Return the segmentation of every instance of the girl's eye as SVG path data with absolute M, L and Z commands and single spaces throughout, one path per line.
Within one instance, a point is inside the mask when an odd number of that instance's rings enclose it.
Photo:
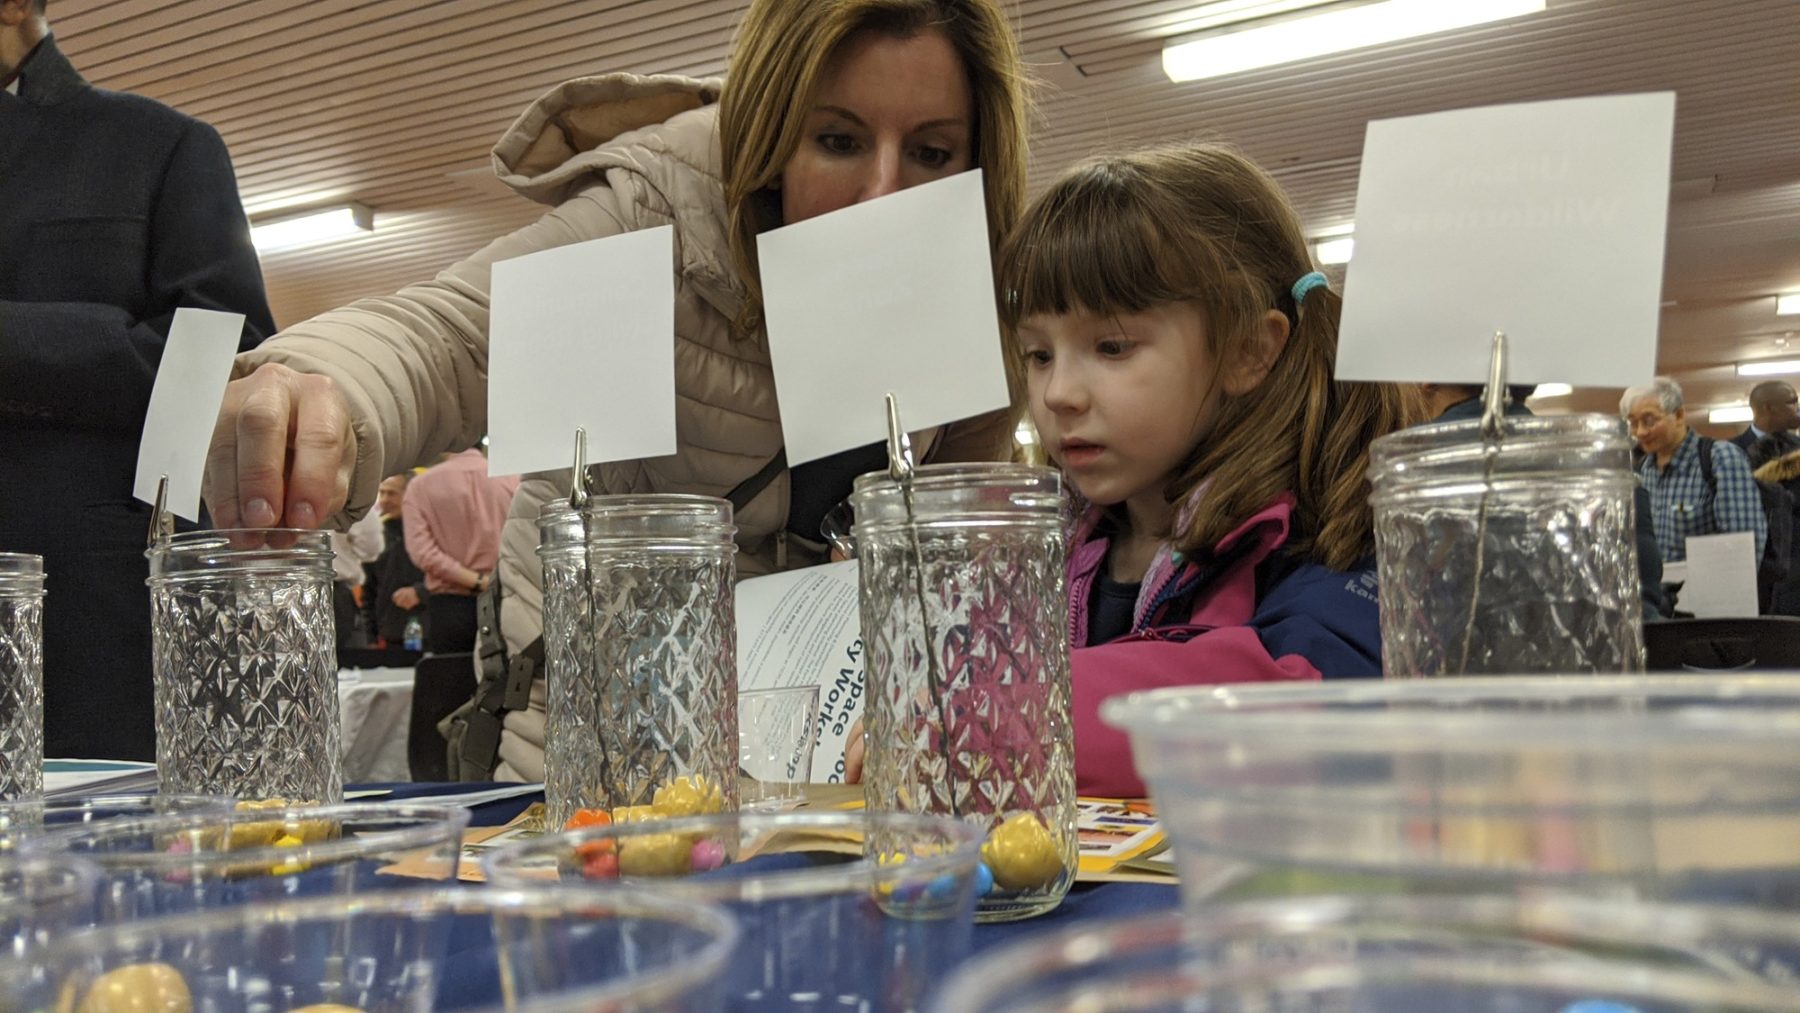
M 921 147 L 915 156 L 921 165 L 934 169 L 942 168 L 948 165 L 952 158 L 952 152 L 944 148 L 932 147 Z
M 847 154 L 853 152 L 856 147 L 856 140 L 849 135 L 840 133 L 825 133 L 818 136 L 817 141 L 821 147 L 829 152 L 837 154 Z
M 1043 366 L 1049 364 L 1051 357 L 1048 351 L 1040 349 L 1024 351 L 1023 357 L 1028 366 Z
M 1133 343 L 1122 339 L 1103 339 L 1097 343 L 1096 348 L 1099 354 L 1108 357 L 1118 357 L 1130 352 Z

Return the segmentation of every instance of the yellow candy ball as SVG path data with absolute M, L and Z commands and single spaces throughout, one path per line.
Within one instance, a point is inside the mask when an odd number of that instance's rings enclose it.
M 646 834 L 628 838 L 621 843 L 619 850 L 619 870 L 623 876 L 680 876 L 690 872 L 692 843 L 687 835 L 671 834 Z
M 720 812 L 723 807 L 722 794 L 717 786 L 701 775 L 684 775 L 659 788 L 654 795 L 652 804 L 659 814 L 669 818 Z
M 1033 813 L 1017 813 L 992 829 L 982 848 L 983 859 L 993 874 L 996 884 L 1005 890 L 1020 891 L 1048 886 L 1064 873 L 1064 867 L 1060 850 L 1043 822 Z
M 93 984 L 77 1008 L 77 1013 L 189 1013 L 192 1009 L 191 995 L 180 972 L 170 965 L 159 963 L 143 963 L 119 968 L 101 975 Z

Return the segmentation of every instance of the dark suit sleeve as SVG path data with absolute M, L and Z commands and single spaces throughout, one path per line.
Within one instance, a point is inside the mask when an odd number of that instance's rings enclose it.
M 131 433 L 142 427 L 155 374 L 176 308 L 191 307 L 243 313 L 247 319 L 239 351 L 250 349 L 274 331 L 258 262 L 250 240 L 228 153 L 218 133 L 202 122 L 188 121 L 166 164 L 147 224 L 143 307 L 138 311 L 96 303 L 0 301 L 0 404 L 8 412 L 71 426 Z

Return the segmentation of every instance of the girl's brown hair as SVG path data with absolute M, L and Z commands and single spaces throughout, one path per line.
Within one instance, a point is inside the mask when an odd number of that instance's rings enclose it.
M 741 22 L 720 106 L 719 129 L 732 258 L 749 296 L 736 323 L 742 336 L 761 330 L 762 302 L 755 237 L 782 224 L 779 192 L 771 188 L 802 141 L 804 122 L 825 66 L 846 38 L 864 30 L 906 38 L 928 30 L 941 31 L 952 42 L 967 72 L 975 106 L 972 163 L 984 172 L 989 229 L 994 245 L 1010 230 L 1023 208 L 1026 175 L 1028 102 L 1024 75 L 1014 33 L 997 0 L 754 0 Z
M 1287 546 L 1336 570 L 1349 570 L 1374 550 L 1366 460 L 1371 440 L 1420 420 L 1423 408 L 1414 387 L 1333 380 L 1341 301 L 1335 292 L 1315 287 L 1297 306 L 1290 293 L 1295 282 L 1314 269 L 1298 218 L 1275 180 L 1231 147 L 1213 144 L 1188 144 L 1096 158 L 1067 173 L 1029 207 L 998 258 L 1008 341 L 1016 348 L 1018 322 L 1035 314 L 1132 313 L 1187 300 L 1202 310 L 1209 356 L 1214 364 L 1237 361 L 1268 310 L 1280 309 L 1292 322 L 1288 340 L 1262 382 L 1235 397 L 1208 378 L 1218 400 L 1212 424 L 1168 482 L 1167 500 L 1180 505 L 1204 483 L 1204 499 L 1168 537 L 1179 552 L 1200 555 L 1284 491 L 1296 499 Z

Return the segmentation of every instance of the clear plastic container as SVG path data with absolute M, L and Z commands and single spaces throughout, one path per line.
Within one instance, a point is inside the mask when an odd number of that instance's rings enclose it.
M 934 1013 L 1110 1013 L 1114 1011 L 1185 1013 L 1670 1013 L 1681 1011 L 1764 1013 L 1795 1010 L 1794 976 L 1800 969 L 1800 917 L 1738 910 L 1670 908 L 1550 897 L 1524 902 L 1492 898 L 1331 898 L 1229 905 L 1185 915 L 1173 913 L 1097 923 L 1028 939 L 987 952 L 958 970 L 934 1004 Z
M 236 905 L 280 896 L 367 893 L 425 888 L 454 876 L 469 812 L 458 807 L 389 803 L 360 803 L 336 806 L 240 808 L 227 813 L 205 812 L 106 821 L 24 842 L 21 854 L 65 853 L 74 855 L 100 868 L 97 917 L 110 922 Z
M 26 1009 L 191 1009 L 233 1013 L 329 1008 L 372 1012 L 498 1008 L 546 1013 L 563 1010 L 704 1013 L 720 1009 L 718 977 L 737 938 L 737 929 L 722 911 L 636 891 L 440 888 L 419 892 L 295 898 L 113 926 L 67 938 L 29 967 L 17 963 L 0 977 Z M 51 1002 L 68 995 L 68 1008 Z
M 42 556 L 0 552 L 0 801 L 37 798 L 41 793 L 43 757 L 42 618 L 45 592 Z
M 991 836 L 985 853 L 998 887 L 981 901 L 978 918 L 986 922 L 1028 917 L 1055 908 L 1073 881 L 1077 855 L 1062 487 L 1055 471 L 1019 464 L 925 466 L 916 470 L 911 500 L 886 472 L 860 476 L 852 497 L 859 568 L 861 623 L 865 646 L 867 759 L 863 782 L 870 808 L 954 816 L 976 823 Z
M 1790 676 L 1595 676 L 1339 682 L 1182 688 L 1137 694 L 1105 703 L 1103 719 L 1130 732 L 1135 758 L 1167 830 L 1188 904 L 1292 894 L 1521 892 L 1547 885 L 1593 895 L 1800 910 L 1800 680 Z
M 1621 673 L 1643 671 L 1641 580 L 1637 567 L 1630 443 L 1616 417 L 1602 415 L 1508 418 L 1499 444 L 1484 446 L 1477 421 L 1443 423 L 1406 429 L 1374 441 L 1369 470 L 1378 559 L 1384 669 L 1389 678 L 1490 674 Z
M 197 531 L 173 536 L 149 549 L 159 786 L 172 792 L 332 804 L 342 799 L 340 726 L 333 604 L 333 552 L 328 531 L 262 530 Z
M 611 810 L 655 803 L 659 792 L 682 781 L 722 812 L 737 808 L 737 763 L 734 533 L 730 503 L 699 495 L 594 496 L 580 512 L 554 501 L 540 515 L 540 553 L 544 566 L 544 631 L 546 698 L 545 790 L 549 826 L 561 827 L 579 809 Z
M 109 820 L 180 814 L 223 814 L 234 808 L 233 800 L 220 796 L 146 794 L 142 795 L 103 795 L 76 798 L 0 804 L 0 852 L 15 850 L 26 840 L 43 834 L 74 830 Z
M 728 1007 L 742 1011 L 917 1010 L 948 969 L 968 953 L 979 876 L 980 827 L 958 820 L 909 814 L 805 811 L 785 814 L 747 812 L 597 827 L 547 836 L 496 850 L 483 864 L 492 885 L 510 887 L 554 881 L 647 887 L 661 895 L 720 905 L 738 920 L 745 932 L 723 975 Z
M 68 854 L 0 857 L 0 958 L 33 956 L 73 929 L 93 924 L 94 915 L 94 889 L 99 871 L 89 863 Z M 0 974 L 0 1008 L 10 991 L 8 978 Z

